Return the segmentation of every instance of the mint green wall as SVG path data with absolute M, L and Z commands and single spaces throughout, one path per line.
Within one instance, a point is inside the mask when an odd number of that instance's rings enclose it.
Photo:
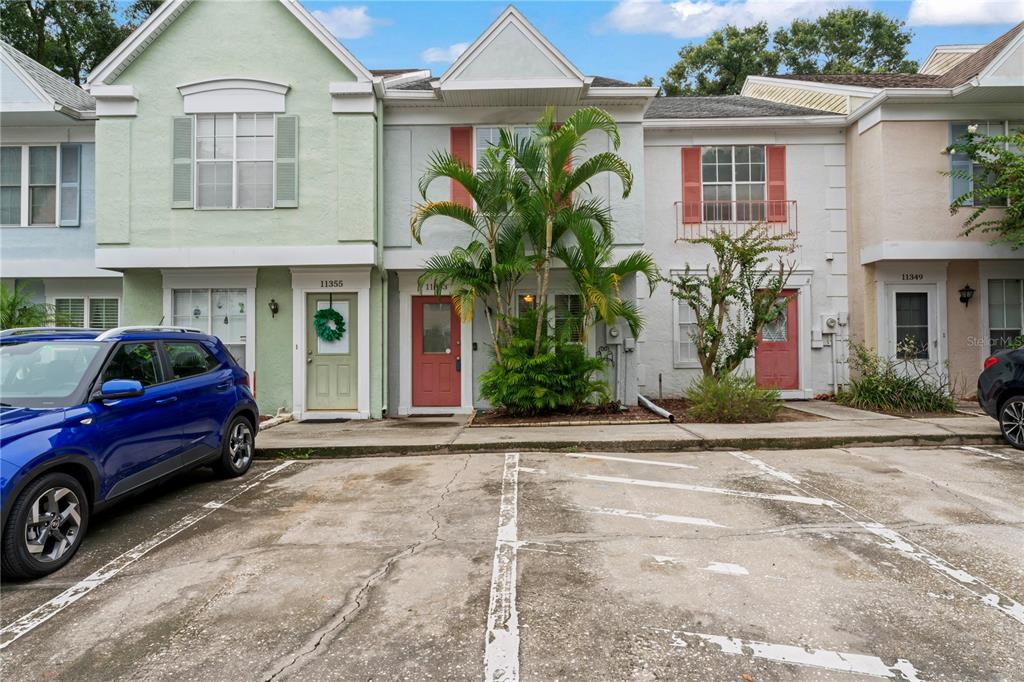
M 256 398 L 262 414 L 275 414 L 280 407 L 290 410 L 292 403 L 292 301 L 291 274 L 288 268 L 260 268 L 257 273 L 256 304 Z M 277 315 L 273 316 L 268 305 L 271 299 L 276 300 L 280 308 Z
M 98 242 L 102 244 L 129 243 L 134 247 L 336 244 L 340 241 L 373 241 L 375 232 L 375 123 L 371 114 L 332 114 L 328 83 L 355 80 L 354 76 L 279 2 L 219 2 L 200 0 L 192 3 L 113 83 L 133 85 L 139 94 L 138 115 L 133 118 L 103 118 L 97 123 L 99 214 Z M 177 85 L 217 77 L 257 77 L 290 84 L 286 100 L 287 113 L 299 116 L 299 207 L 294 209 L 200 211 L 170 208 L 172 117 L 183 115 L 183 103 Z
M 386 384 L 384 343 L 386 336 L 384 310 L 384 301 L 386 293 L 385 286 L 381 279 L 381 271 L 376 268 L 371 270 L 369 295 L 370 301 L 370 412 L 371 418 L 377 419 L 382 417 L 382 409 L 386 402 Z
M 123 276 L 123 314 L 121 322 L 124 325 L 136 325 L 168 323 L 172 321 L 163 320 L 163 304 L 162 275 L 160 271 L 155 269 L 138 269 L 126 271 Z

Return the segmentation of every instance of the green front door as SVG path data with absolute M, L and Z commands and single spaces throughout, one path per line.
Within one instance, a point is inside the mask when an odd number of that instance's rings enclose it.
M 306 410 L 356 410 L 358 406 L 357 299 L 355 294 L 336 294 L 318 293 L 307 295 L 306 316 L 307 342 L 306 373 Z M 340 339 L 328 341 L 318 336 L 314 323 L 314 317 L 317 311 L 333 307 L 344 319 L 344 331 Z

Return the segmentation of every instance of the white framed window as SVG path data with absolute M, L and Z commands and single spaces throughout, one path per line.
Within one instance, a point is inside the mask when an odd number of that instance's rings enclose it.
M 62 326 L 98 329 L 109 329 L 119 326 L 120 300 L 115 297 L 58 297 L 53 299 L 54 311 L 57 323 Z
M 501 125 L 485 127 L 478 126 L 474 128 L 474 168 L 479 168 L 481 157 L 487 148 L 495 146 L 499 143 L 501 130 L 505 129 L 514 132 L 517 136 L 524 137 L 533 135 L 535 130 L 533 126 L 522 126 Z
M 1009 343 L 1024 332 L 1024 279 L 989 279 L 987 283 L 988 289 L 988 320 L 989 352 L 994 353 L 1009 348 Z
M 951 201 L 969 193 L 973 192 L 974 182 L 983 172 L 982 168 L 974 164 L 967 154 L 956 152 L 950 154 L 950 187 Z M 1011 134 L 1024 129 L 1024 122 L 1000 121 L 981 121 L 977 122 L 954 122 L 950 124 L 950 139 L 953 144 L 962 141 L 966 137 L 969 127 L 976 126 L 976 134 L 983 137 L 988 137 Z M 1003 201 L 994 202 L 989 200 L 988 205 L 1005 205 Z M 977 200 L 971 200 L 968 205 L 975 205 Z
M 688 303 L 677 298 L 673 297 L 673 345 L 674 351 L 673 366 L 677 368 L 692 368 L 699 367 L 699 360 L 693 336 L 697 329 L 696 314 Z
M 554 294 L 554 328 L 557 335 L 564 325 L 572 323 L 573 327 L 569 333 L 569 339 L 574 342 L 579 342 L 582 338 L 582 317 L 583 309 L 581 296 L 577 294 Z
M 203 332 L 217 336 L 221 340 L 238 363 L 244 368 L 246 367 L 246 355 L 248 320 L 247 301 L 247 288 L 191 288 L 189 289 L 173 289 L 172 294 L 173 318 L 174 325 L 198 329 Z
M 31 145 L 3 146 L 0 150 L 0 226 L 77 226 L 79 221 L 79 207 L 81 172 L 80 166 L 81 146 L 76 144 L 58 145 Z
M 200 209 L 270 209 L 274 207 L 275 113 L 216 113 L 218 114 L 195 114 L 195 208 Z
M 766 172 L 765 149 L 764 145 L 740 145 L 736 146 L 709 146 L 701 148 L 702 198 L 704 202 L 703 217 L 704 221 L 740 221 L 755 222 L 766 220 Z

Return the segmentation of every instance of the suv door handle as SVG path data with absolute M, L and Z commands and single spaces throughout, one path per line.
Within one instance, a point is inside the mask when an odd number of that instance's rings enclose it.
M 177 396 L 170 397 L 156 400 L 155 403 L 158 405 L 164 405 L 171 404 L 177 401 Z
M 232 382 L 227 381 L 217 384 L 215 388 L 220 391 L 228 390 L 232 386 Z

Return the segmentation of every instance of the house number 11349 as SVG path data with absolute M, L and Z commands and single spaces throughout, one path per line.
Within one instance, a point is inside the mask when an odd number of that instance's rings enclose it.
M 321 280 L 320 286 L 323 288 L 336 288 L 344 286 L 343 280 L 339 279 L 331 279 L 327 280 Z
M 902 273 L 902 281 L 912 281 L 923 280 L 923 274 L 917 273 Z

